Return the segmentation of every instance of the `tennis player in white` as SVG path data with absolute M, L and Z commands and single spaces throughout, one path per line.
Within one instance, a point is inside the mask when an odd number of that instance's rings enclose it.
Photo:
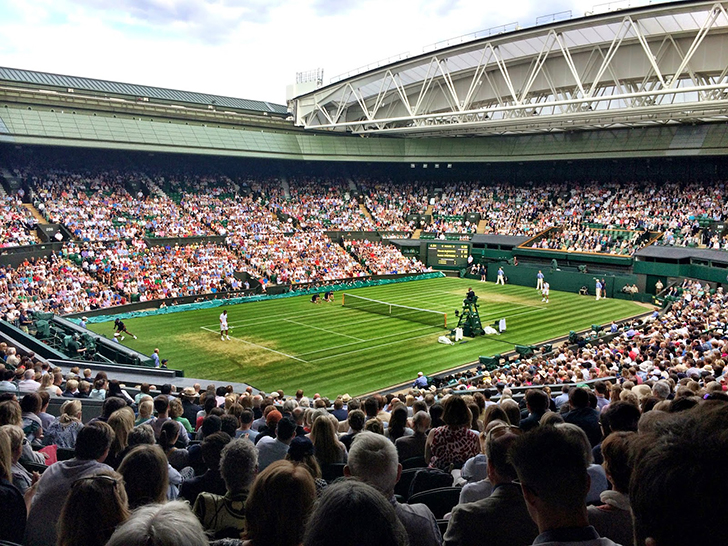
M 227 319 L 227 310 L 224 310 L 220 315 L 219 320 L 220 322 L 221 340 L 226 340 L 224 339 L 230 340 Z

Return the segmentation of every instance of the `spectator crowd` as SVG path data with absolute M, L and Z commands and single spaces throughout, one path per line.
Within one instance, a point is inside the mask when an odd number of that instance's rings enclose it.
M 474 378 L 463 376 L 440 386 L 421 375 L 411 388 L 400 393 L 353 398 L 346 393 L 330 399 L 317 394 L 243 391 L 223 386 L 124 385 L 102 372 L 73 368 L 63 371 L 0 343 L 0 496 L 3 500 L 0 538 L 27 545 L 44 544 L 281 544 L 328 545 L 345 537 L 350 544 L 436 545 L 525 544 L 676 545 L 690 543 L 728 544 L 720 526 L 684 524 L 701 517 L 706 506 L 719 515 L 726 508 L 724 460 L 728 442 L 726 295 L 692 280 L 666 310 L 641 323 L 615 329 L 614 337 L 566 343 L 549 354 L 530 358 Z M 88 398 L 104 400 L 98 416 L 84 423 L 82 408 Z M 56 415 L 47 413 L 53 397 L 63 401 Z
M 684 183 L 666 182 L 659 185 L 648 182 L 539 183 L 535 181 L 516 184 L 499 181 L 398 182 L 361 177 L 348 179 L 341 176 L 240 176 L 233 179 L 222 173 L 179 174 L 172 171 L 32 169 L 28 167 L 18 171 L 36 208 L 52 223 L 63 223 L 77 240 L 92 242 L 149 237 L 229 236 L 236 237 L 331 230 L 395 232 L 421 230 L 439 235 L 451 234 L 466 238 L 476 232 L 531 238 L 553 227 L 561 227 L 536 243 L 541 248 L 630 255 L 649 242 L 639 236 L 646 232 L 663 234 L 656 243 L 671 246 L 693 246 L 722 250 L 728 248 L 727 235 L 714 227 L 728 218 L 724 183 Z M 33 244 L 35 220 L 15 196 L 4 198 L 4 211 L 0 218 L 0 244 L 7 246 Z M 480 224 L 467 220 L 468 214 L 480 215 Z M 416 214 L 422 223 L 407 220 Z

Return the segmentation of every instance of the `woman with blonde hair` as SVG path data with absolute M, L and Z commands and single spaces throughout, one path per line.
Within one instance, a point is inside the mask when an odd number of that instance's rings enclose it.
M 7 400 L 0 403 L 0 426 L 7 425 L 14 425 L 23 428 L 22 410 L 17 400 Z M 38 451 L 34 451 L 26 438 L 23 439 L 23 450 L 20 460 L 34 463 L 45 464 L 46 456 Z
M 41 475 L 37 472 L 29 473 L 19 462 L 22 453 L 25 436 L 22 429 L 15 425 L 2 425 L 0 428 L 0 435 L 7 437 L 10 441 L 11 457 L 11 472 L 13 485 L 19 489 L 23 494 L 37 482 Z
M 52 374 L 45 374 L 41 376 L 40 386 L 38 390 L 39 391 L 43 390 L 48 392 L 52 396 L 62 396 L 63 392 L 58 386 L 54 385 L 53 378 Z
M 0 520 L 0 540 L 22 543 L 24 539 L 27 515 L 25 502 L 21 493 L 11 482 L 12 476 L 12 458 L 10 438 L 5 434 L 0 434 L 0 504 L 3 516 Z
M 135 422 L 135 427 L 146 423 L 153 418 L 153 400 L 150 396 L 146 396 L 140 400 L 138 411 L 138 416 Z
M 60 410 L 60 415 L 53 422 L 44 433 L 43 444 L 50 445 L 55 444 L 60 448 L 73 449 L 75 448 L 77 433 L 84 427 L 81 421 L 82 411 L 82 406 L 79 400 L 74 399 L 64 402 Z
M 116 472 L 106 470 L 78 479 L 73 483 L 62 507 L 59 520 L 56 546 L 104 546 L 113 534 L 117 526 L 126 521 L 130 514 L 122 476 Z
M 345 446 L 338 440 L 332 420 L 327 415 L 318 417 L 313 423 L 310 437 L 315 449 L 315 457 L 321 466 L 337 463 L 345 463 L 347 460 L 347 451 Z
M 134 427 L 134 414 L 130 407 L 124 407 L 113 412 L 107 421 L 114 431 L 114 438 L 111 444 L 105 463 L 116 470 L 120 464 L 123 456 L 122 454 L 125 450 L 128 444 L 128 437 L 129 433 Z
M 249 546 L 265 546 L 272 544 L 279 546 L 298 546 L 302 543 L 306 523 L 313 508 L 316 495 L 314 480 L 306 467 L 295 465 L 289 461 L 282 460 L 274 462 L 258 475 L 253 485 L 245 505 L 246 518 L 245 537 Z

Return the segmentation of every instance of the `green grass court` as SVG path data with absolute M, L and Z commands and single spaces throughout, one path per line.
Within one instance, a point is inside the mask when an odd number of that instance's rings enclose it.
M 218 317 L 223 307 L 125 320 L 128 329 L 139 337 L 136 341 L 127 336 L 123 344 L 147 354 L 159 346 L 161 358 L 168 358 L 170 368 L 183 369 L 186 376 L 219 382 L 240 381 L 264 390 L 282 389 L 288 394 L 302 387 L 309 395 L 318 392 L 326 396 L 348 393 L 355 396 L 413 380 L 419 370 L 429 375 L 477 360 L 480 355 L 490 355 L 512 351 L 515 344 L 535 344 L 601 323 L 645 313 L 644 307 L 629 301 L 610 299 L 598 301 L 575 294 L 552 291 L 549 304 L 542 303 L 540 294 L 533 288 L 513 285 L 499 286 L 458 278 L 435 278 L 345 291 L 353 294 L 392 303 L 447 313 L 448 327 L 456 327 L 455 309 L 460 310 L 467 287 L 472 285 L 479 297 L 481 319 L 484 327 L 503 317 L 507 322 L 507 331 L 500 335 L 483 336 L 452 346 L 437 343 L 437 338 L 448 330 L 402 319 L 383 316 L 341 306 L 342 292 L 335 292 L 335 302 L 313 305 L 308 296 L 247 303 L 227 307 L 231 341 L 220 341 Z M 113 321 L 92 325 L 93 330 L 111 337 Z

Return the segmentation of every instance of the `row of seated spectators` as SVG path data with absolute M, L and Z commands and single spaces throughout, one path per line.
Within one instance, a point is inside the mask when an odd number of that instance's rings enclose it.
M 43 311 L 64 314 L 111 306 L 122 303 L 122 297 L 107 285 L 103 284 L 94 276 L 78 267 L 70 260 L 59 254 L 55 254 L 46 259 L 27 260 L 15 267 L 0 267 L 0 315 L 19 314 L 21 310 Z
M 335 179 L 302 177 L 289 179 L 289 193 L 287 197 L 281 188 L 271 195 L 269 207 L 273 210 L 289 216 L 295 219 L 301 229 L 308 231 L 341 230 L 355 230 L 372 231 L 377 229 L 376 224 L 360 210 L 359 203 L 355 196 L 349 194 L 350 190 L 346 181 L 340 178 Z
M 531 244 L 531 248 L 556 250 L 574 252 L 604 253 L 618 255 L 632 255 L 635 251 L 649 243 L 649 238 L 644 237 L 644 232 L 632 231 L 622 231 L 594 228 L 580 221 L 574 221 L 564 226 L 563 229 L 551 231 Z
M 301 283 L 327 281 L 344 278 L 352 278 L 366 275 L 367 271 L 357 262 L 339 245 L 331 241 L 325 234 L 317 232 L 299 232 L 287 236 L 271 234 L 257 237 L 239 238 L 231 238 L 230 243 L 233 248 L 237 249 L 246 267 L 255 269 L 264 277 L 275 283 Z
M 260 234 L 280 233 L 293 231 L 293 226 L 280 221 L 278 217 L 268 204 L 268 196 L 281 186 L 278 180 L 245 180 L 235 181 L 223 175 L 202 177 L 187 176 L 183 177 L 167 178 L 166 183 L 172 185 L 175 197 L 179 198 L 180 205 L 184 211 L 216 235 L 245 237 Z
M 85 243 L 80 246 L 70 242 L 65 245 L 61 254 L 72 261 L 128 301 L 144 301 L 242 289 L 242 283 L 233 277 L 236 271 L 244 271 L 246 267 L 242 259 L 227 246 L 210 243 L 191 244 L 180 246 L 149 246 L 142 240 L 132 240 L 106 243 Z
M 134 196 L 126 189 L 131 182 L 145 186 L 146 176 L 141 173 L 106 171 L 80 173 L 63 171 L 46 171 L 34 175 L 26 174 L 25 178 L 34 190 L 34 200 L 39 211 L 47 217 L 50 222 L 65 224 L 74 237 L 86 241 L 95 241 L 147 237 L 182 237 L 211 234 L 204 226 L 187 214 L 163 193 L 145 195 L 141 190 Z
M 44 258 L 28 259 L 16 267 L 0 267 L 0 314 L 16 322 L 22 309 L 65 314 L 115 306 L 133 302 L 250 289 L 250 283 L 236 279 L 233 273 L 245 271 L 265 285 L 269 282 L 281 284 L 320 282 L 378 274 L 388 271 L 418 272 L 426 270 L 421 263 L 404 258 L 395 247 L 378 244 L 376 254 L 380 258 L 371 261 L 371 267 L 364 265 L 321 232 L 300 232 L 288 235 L 275 234 L 228 238 L 227 244 L 202 243 L 177 246 L 148 246 L 143 240 L 73 243 L 66 243 L 60 253 Z
M 629 360 L 656 351 L 651 363 L 632 376 L 632 363 L 620 362 L 622 378 L 614 384 L 600 381 L 590 387 L 564 388 L 558 393 L 534 383 L 519 403 L 503 383 L 482 392 L 456 393 L 452 389 L 414 388 L 402 393 L 356 399 L 344 394 L 332 400 L 318 395 L 236 392 L 230 387 L 187 387 L 178 393 L 168 384 L 152 399 L 153 386 L 144 384 L 134 398 L 119 383 L 100 374 L 94 379 L 94 392 L 103 393 L 102 415 L 85 424 L 81 420 L 82 397 L 75 390 L 91 373 L 73 368 L 67 375 L 25 359 L 24 379 L 13 381 L 14 371 L 4 370 L 0 403 L 0 490 L 4 502 L 0 538 L 27 544 L 173 544 L 241 544 L 330 545 L 346 532 L 355 545 L 368 543 L 364 537 L 388 544 L 479 545 L 487 533 L 496 544 L 543 543 L 547 537 L 561 536 L 559 523 L 596 544 L 644 544 L 647 537 L 659 537 L 655 544 L 683 544 L 697 537 L 716 544 L 714 529 L 685 531 L 679 515 L 699 515 L 701 500 L 718 510 L 726 507 L 725 496 L 714 480 L 723 483 L 728 409 L 725 382 L 726 338 L 710 333 L 698 335 L 687 351 L 680 332 L 664 341 L 644 336 L 630 347 Z M 416 494 L 438 486 L 452 487 L 437 500 L 419 504 Z M 58 395 L 68 398 L 57 417 L 46 412 L 50 399 Z M 666 368 L 658 358 L 661 350 L 675 351 Z M 684 306 L 672 315 L 688 321 Z M 413 469 L 405 481 L 399 463 Z M 335 481 L 342 474 L 355 479 Z M 599 373 L 594 362 L 589 375 Z M 681 491 L 679 500 L 668 492 Z M 431 468 L 420 475 L 416 468 Z
M 18 197 L 12 196 L 8 196 L 0 194 L 0 248 L 14 246 L 23 246 L 37 243 L 37 238 L 32 232 L 37 223 L 35 219 L 28 209 L 22 206 L 22 202 Z
M 344 178 L 260 178 L 242 178 L 235 181 L 222 174 L 194 175 L 93 170 L 80 172 L 28 169 L 19 173 L 33 191 L 37 207 L 53 222 L 65 222 L 76 237 L 86 240 L 102 240 L 151 236 L 227 235 L 276 232 L 295 229 L 392 230 L 422 228 L 442 232 L 472 232 L 476 227 L 446 218 L 479 212 L 485 221 L 485 233 L 519 236 L 532 236 L 550 227 L 582 221 L 596 224 L 606 229 L 667 231 L 666 243 L 684 245 L 705 244 L 722 249 L 721 234 L 705 238 L 701 233 L 706 221 L 724 221 L 727 216 L 724 184 L 664 183 L 658 187 L 650 183 L 543 184 L 536 182 L 516 185 L 502 182 L 465 181 L 442 184 L 427 182 L 397 183 L 367 179 L 355 180 L 372 219 L 361 211 L 353 190 Z M 405 220 L 408 214 L 426 212 L 429 198 L 434 195 L 433 225 L 413 226 Z M 295 221 L 292 225 L 279 223 L 275 213 L 291 216 Z M 126 189 L 131 186 L 141 188 L 134 196 Z
M 405 258 L 396 247 L 378 242 L 371 242 L 367 240 L 352 240 L 345 243 L 345 248 L 356 257 L 362 265 L 376 275 L 380 275 L 410 273 L 420 273 L 432 270 L 415 258 Z
M 427 186 L 414 183 L 395 183 L 390 180 L 386 181 L 367 180 L 357 180 L 357 185 L 363 196 L 365 205 L 374 219 L 379 230 L 385 229 L 395 231 L 413 231 L 421 226 L 406 221 L 407 215 L 420 214 L 427 211 L 429 190 Z

